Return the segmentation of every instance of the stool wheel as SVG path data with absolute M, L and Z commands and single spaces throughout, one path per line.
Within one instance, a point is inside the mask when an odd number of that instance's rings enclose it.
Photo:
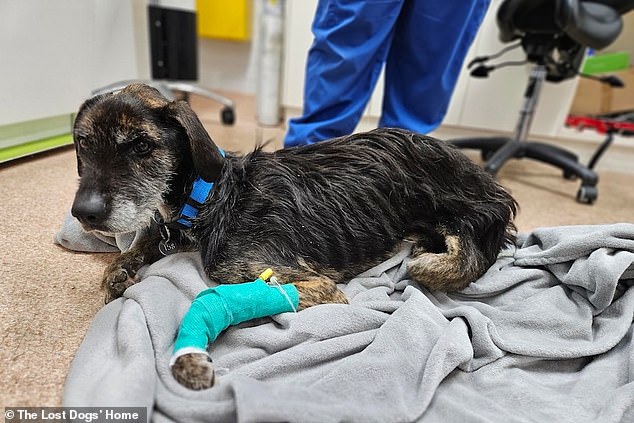
M 578 190 L 576 198 L 577 202 L 584 204 L 589 204 L 589 205 L 593 204 L 596 200 L 598 196 L 598 191 L 596 186 L 586 186 L 582 185 Z
M 235 116 L 234 109 L 231 107 L 227 106 L 221 110 L 221 120 L 224 125 L 233 125 L 235 121 Z

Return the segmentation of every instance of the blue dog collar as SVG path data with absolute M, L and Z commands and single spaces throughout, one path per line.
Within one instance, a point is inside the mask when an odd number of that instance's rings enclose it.
M 199 210 L 208 198 L 215 183 L 205 181 L 199 176 L 193 181 L 192 189 L 185 203 L 181 209 L 177 218 L 173 223 L 182 228 L 190 228 L 193 224 L 193 220 L 198 216 Z M 222 149 L 218 148 L 221 155 L 225 158 L 225 153 Z

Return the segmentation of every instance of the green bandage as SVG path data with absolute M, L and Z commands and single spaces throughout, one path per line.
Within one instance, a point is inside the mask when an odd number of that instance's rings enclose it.
M 291 284 L 271 286 L 259 278 L 252 282 L 237 284 L 225 284 L 203 291 L 196 297 L 182 321 L 174 349 L 173 362 L 178 356 L 192 352 L 201 352 L 206 353 L 207 346 L 216 339 L 219 334 L 230 326 L 257 318 L 265 317 L 285 312 L 296 311 L 299 304 L 299 294 L 295 286 Z

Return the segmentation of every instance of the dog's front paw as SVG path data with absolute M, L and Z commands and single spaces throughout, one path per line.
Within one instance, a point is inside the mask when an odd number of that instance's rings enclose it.
M 128 270 L 121 267 L 117 267 L 112 269 L 109 267 L 105 271 L 102 283 L 106 291 L 105 302 L 106 304 L 122 296 L 125 290 L 136 283 L 135 277 L 130 277 Z
M 173 377 L 182 385 L 193 390 L 200 390 L 212 387 L 215 379 L 213 365 L 208 355 L 204 353 L 190 353 L 179 356 L 171 367 Z
M 105 302 L 108 303 L 122 296 L 126 289 L 138 282 L 137 271 L 142 265 L 136 257 L 129 257 L 122 255 L 105 269 L 102 284 L 106 292 Z

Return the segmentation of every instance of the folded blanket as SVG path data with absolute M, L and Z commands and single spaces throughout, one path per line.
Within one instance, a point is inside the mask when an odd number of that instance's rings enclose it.
M 84 252 L 113 252 L 126 251 L 145 235 L 145 231 L 132 232 L 120 234 L 113 236 L 97 233 L 88 233 L 84 232 L 79 222 L 69 212 L 65 217 L 60 230 L 54 237 L 54 243 L 70 250 Z
M 406 244 L 396 256 L 340 286 L 350 300 L 350 305 L 321 305 L 296 313 L 287 313 L 234 326 L 222 333 L 209 350 L 217 370 L 217 386 L 205 391 L 191 391 L 179 385 L 170 374 L 168 365 L 179 324 L 195 295 L 210 285 L 196 253 L 174 254 L 142 270 L 143 281 L 127 290 L 124 297 L 105 306 L 96 316 L 69 370 L 64 393 L 65 406 L 147 406 L 154 422 L 286 421 L 291 422 L 397 422 L 414 421 L 449 422 L 481 421 L 560 422 L 634 422 L 634 224 L 617 225 L 544 228 L 520 238 L 516 248 L 504 252 L 484 276 L 460 293 L 444 294 L 420 288 L 407 278 L 406 265 L 411 246 Z

